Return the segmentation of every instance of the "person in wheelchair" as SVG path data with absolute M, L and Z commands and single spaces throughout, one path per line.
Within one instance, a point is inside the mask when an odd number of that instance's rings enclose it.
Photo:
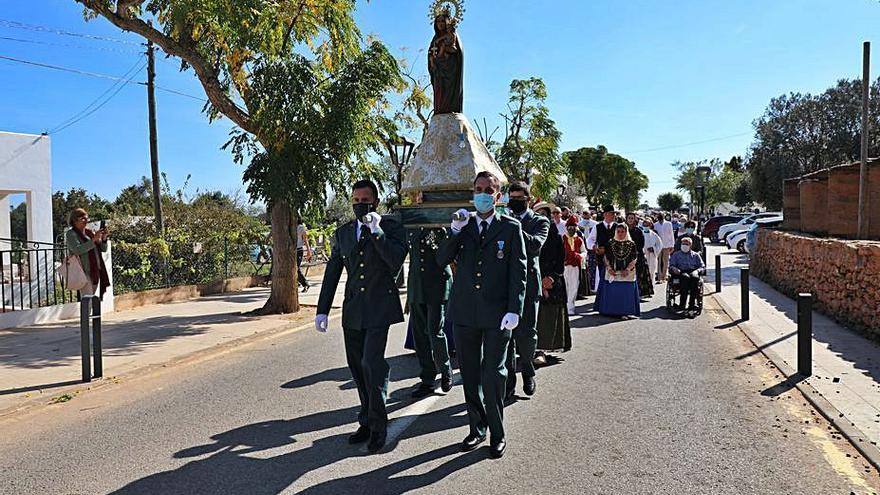
M 673 276 L 673 283 L 678 283 L 680 295 L 678 310 L 685 310 L 685 302 L 689 300 L 688 310 L 697 310 L 697 303 L 700 296 L 700 289 L 701 277 L 705 272 L 705 265 L 699 253 L 692 249 L 692 240 L 688 237 L 681 237 L 681 250 L 673 253 L 670 259 L 670 272 Z

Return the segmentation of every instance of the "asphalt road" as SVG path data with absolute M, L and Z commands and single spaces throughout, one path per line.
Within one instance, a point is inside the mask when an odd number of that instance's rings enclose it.
M 522 400 L 506 409 L 509 448 L 503 460 L 489 460 L 486 447 L 462 455 L 457 446 L 467 433 L 461 388 L 416 402 L 408 397 L 417 375 L 415 356 L 403 351 L 404 325 L 394 326 L 387 350 L 393 373 L 389 403 L 393 440 L 381 454 L 372 456 L 346 443 L 346 436 L 355 429 L 356 393 L 349 378 L 338 321 L 325 336 L 307 330 L 247 346 L 203 363 L 166 369 L 155 375 L 80 395 L 70 401 L 0 424 L 0 494 L 270 494 L 529 493 L 694 493 L 841 494 L 878 492 L 876 472 L 791 389 L 717 309 L 710 306 L 699 320 L 670 319 L 657 296 L 639 321 L 617 321 L 590 314 L 574 321 L 574 347 L 559 364 L 539 370 L 537 394 L 530 400 Z

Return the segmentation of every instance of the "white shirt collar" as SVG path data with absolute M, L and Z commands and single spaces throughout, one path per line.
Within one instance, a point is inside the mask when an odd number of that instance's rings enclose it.
M 494 214 L 484 219 L 478 216 L 475 219 L 477 223 L 478 229 L 479 230 L 481 223 L 481 222 L 486 221 L 487 223 L 487 227 L 491 225 L 495 218 Z

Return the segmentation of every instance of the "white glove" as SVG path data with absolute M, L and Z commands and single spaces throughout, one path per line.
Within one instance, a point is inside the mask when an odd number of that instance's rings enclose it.
M 455 216 L 459 216 L 463 218 L 463 220 L 456 220 L 454 217 L 451 223 L 451 230 L 457 233 L 461 231 L 467 224 L 470 219 L 470 213 L 465 209 L 459 209 L 455 214 Z
M 514 313 L 507 313 L 503 318 L 501 324 L 501 330 L 512 330 L 516 328 L 519 324 L 519 316 Z
M 365 219 L 369 221 L 366 224 L 369 228 L 372 233 L 376 233 L 379 227 L 382 218 L 380 214 L 376 212 L 371 212 L 365 216 Z
M 315 326 L 317 331 L 321 333 L 326 333 L 328 326 L 328 315 L 324 314 L 317 314 L 315 320 Z

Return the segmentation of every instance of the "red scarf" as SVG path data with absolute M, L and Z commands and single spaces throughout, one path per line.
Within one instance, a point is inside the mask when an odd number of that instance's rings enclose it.
M 88 251 L 89 260 L 91 269 L 89 275 L 92 283 L 95 287 L 100 283 L 100 292 L 99 297 L 102 298 L 109 284 L 109 277 L 103 259 L 99 252 L 97 245 Z M 82 232 L 76 229 L 73 229 L 77 234 L 82 242 L 88 242 L 95 233 L 89 229 L 86 229 Z

